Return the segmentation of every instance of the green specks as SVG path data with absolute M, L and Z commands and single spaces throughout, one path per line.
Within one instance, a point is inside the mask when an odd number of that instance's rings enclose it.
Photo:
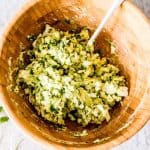
M 1 105 L 0 107 L 0 112 L 4 111 L 3 110 L 3 107 Z
M 57 113 L 58 112 L 54 105 L 51 105 L 50 107 L 50 111 L 54 113 Z
M 33 42 L 34 41 L 36 40 L 36 36 L 33 34 L 31 34 L 27 36 L 27 38 L 28 40 Z
M 94 52 L 94 45 L 90 46 L 90 47 L 86 45 L 90 37 L 89 35 L 89 31 L 87 28 L 83 28 L 77 32 L 65 32 L 46 25 L 45 31 L 39 35 L 33 43 L 33 47 L 32 49 L 21 52 L 18 58 L 18 66 L 16 66 L 14 70 L 10 71 L 15 73 L 15 85 L 11 85 L 11 86 L 17 94 L 22 92 L 29 97 L 29 101 L 30 101 L 40 115 L 47 120 L 60 125 L 65 125 L 65 119 L 68 118 L 73 121 L 74 121 L 83 126 L 87 126 L 89 123 L 100 124 L 105 120 L 109 122 L 110 118 L 109 110 L 112 109 L 116 102 L 120 102 L 122 99 L 128 95 L 128 90 L 124 76 L 121 76 L 119 68 L 109 63 L 108 58 L 102 56 L 98 53 Z M 83 132 L 73 134 L 75 136 L 85 136 L 88 134 L 87 131 L 81 131 Z M 66 20 L 66 23 L 69 24 L 70 20 Z M 24 56 L 28 56 L 28 59 L 24 59 Z M 12 81 L 12 74 L 14 73 L 10 73 L 11 79 Z
M 7 116 L 2 116 L 4 117 L 0 117 L 0 124 L 7 122 L 9 119 Z
M 0 116 L 0 124 L 7 122 L 9 119 L 7 116 Z M 0 106 L 0 113 L 4 111 L 2 110 L 4 110 L 2 106 Z

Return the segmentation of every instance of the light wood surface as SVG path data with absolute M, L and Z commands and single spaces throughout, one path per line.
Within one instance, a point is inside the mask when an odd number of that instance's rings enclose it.
M 12 128 L 11 131 L 12 133 Z M 8 17 L 8 19 L 9 19 L 9 18 Z

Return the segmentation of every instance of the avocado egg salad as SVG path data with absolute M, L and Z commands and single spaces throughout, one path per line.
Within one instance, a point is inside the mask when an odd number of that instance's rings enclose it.
M 42 116 L 44 119 L 54 123 L 54 124 L 65 125 L 65 119 L 68 118 L 73 121 L 76 121 L 79 125 L 85 126 L 90 123 L 97 124 L 101 124 L 104 120 L 109 121 L 110 119 L 110 115 L 109 110 L 112 109 L 116 102 L 120 102 L 124 97 L 128 96 L 128 90 L 127 83 L 124 76 L 120 75 L 120 71 L 119 68 L 109 63 L 106 57 L 101 57 L 99 53 L 94 52 L 94 45 L 90 47 L 87 44 L 89 37 L 89 29 L 83 28 L 77 33 L 75 32 L 63 31 L 54 28 L 48 25 L 46 25 L 45 31 L 41 34 L 34 40 L 32 49 L 27 49 L 19 54 L 16 67 L 11 70 L 10 75 L 15 83 L 11 89 L 16 93 L 24 93 L 20 95 L 28 97 L 29 101 L 34 107 L 38 114 Z

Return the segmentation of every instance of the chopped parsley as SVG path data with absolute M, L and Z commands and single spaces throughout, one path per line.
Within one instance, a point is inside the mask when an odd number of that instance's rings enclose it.
M 3 110 L 3 107 L 1 105 L 0 107 L 0 112 L 4 111 Z
M 7 116 L 4 116 L 0 117 L 0 124 L 7 122 L 9 119 Z M 4 112 L 2 111 L 4 110 L 2 106 L 0 106 L 0 112 Z
M 36 36 L 32 34 L 31 34 L 27 36 L 27 39 L 30 41 L 34 41 L 36 38 Z
M 88 125 L 89 123 L 100 124 L 105 120 L 108 121 L 110 120 L 110 115 L 109 110 L 113 108 L 116 103 L 121 101 L 124 97 L 128 96 L 128 89 L 125 78 L 124 76 L 120 75 L 120 71 L 119 68 L 108 62 L 106 57 L 102 57 L 99 53 L 94 52 L 94 45 L 90 47 L 87 46 L 87 43 L 90 37 L 89 34 L 89 30 L 86 28 L 81 29 L 78 33 L 76 32 L 65 32 L 46 25 L 45 31 L 41 34 L 34 40 L 32 49 L 21 52 L 20 53 L 16 67 L 12 69 L 10 75 L 12 80 L 13 75 L 13 72 L 15 72 L 15 76 L 13 80 L 15 84 L 11 86 L 13 91 L 17 93 L 21 93 L 22 92 L 29 97 L 29 101 L 35 108 L 38 113 L 44 118 L 56 124 L 65 125 L 65 120 L 67 117 L 81 125 L 84 126 Z M 27 64 L 25 59 L 21 56 L 27 54 L 29 62 Z M 83 134 L 87 134 L 85 131 Z M 70 21 L 65 21 L 68 23 Z
M 7 122 L 9 119 L 7 116 L 2 116 L 4 117 L 0 117 L 0 124 Z

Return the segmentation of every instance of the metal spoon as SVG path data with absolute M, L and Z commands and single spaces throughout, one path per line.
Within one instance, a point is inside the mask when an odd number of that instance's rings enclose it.
M 88 45 L 91 46 L 94 42 L 97 37 L 100 33 L 104 27 L 109 18 L 113 15 L 114 11 L 122 4 L 124 0 L 115 0 L 111 7 L 108 11 L 104 18 L 103 19 L 100 23 L 99 25 L 92 36 L 91 37 L 88 42 Z

